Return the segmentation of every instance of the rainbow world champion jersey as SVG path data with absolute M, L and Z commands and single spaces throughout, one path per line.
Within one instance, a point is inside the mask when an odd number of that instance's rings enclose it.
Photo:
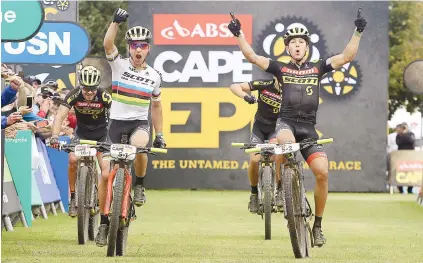
M 135 69 L 130 62 L 129 58 L 124 58 L 119 54 L 117 48 L 112 54 L 106 56 L 112 70 L 112 97 L 113 101 L 110 110 L 110 119 L 121 120 L 148 120 L 150 101 L 160 101 L 161 87 L 161 74 L 153 68 L 147 65 L 146 69 L 140 71 Z

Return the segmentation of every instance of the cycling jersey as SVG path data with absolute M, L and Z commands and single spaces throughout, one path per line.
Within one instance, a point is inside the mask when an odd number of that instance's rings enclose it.
M 257 98 L 258 108 L 256 114 L 256 120 L 257 120 L 265 124 L 269 124 L 274 126 L 278 117 L 278 113 L 279 111 L 281 98 L 280 93 L 279 86 L 275 87 L 275 80 L 257 80 L 249 82 L 250 89 L 251 91 L 258 90 L 258 100 Z
M 277 77 L 282 87 L 282 104 L 279 113 L 282 119 L 292 120 L 305 123 L 316 124 L 316 115 L 319 104 L 319 93 L 320 81 L 323 75 L 328 72 L 333 70 L 329 60 L 321 60 L 304 63 L 300 66 L 290 61 L 285 62 L 273 61 L 271 59 L 269 66 L 266 71 Z
M 98 90 L 96 95 L 92 101 L 86 101 L 83 96 L 82 92 L 80 88 L 75 88 L 69 92 L 62 103 L 66 107 L 70 109 L 74 107 L 77 120 L 77 126 L 76 130 L 79 136 L 85 139 L 89 139 L 90 135 L 95 133 L 96 138 L 104 136 L 108 133 L 106 129 L 108 120 L 108 110 L 110 107 L 112 100 L 110 95 L 105 91 Z
M 150 101 L 159 101 L 161 92 L 161 76 L 159 72 L 149 66 L 142 70 L 135 69 L 130 62 L 129 58 L 122 58 L 117 49 L 112 54 L 106 56 L 111 67 L 112 71 L 112 97 L 113 101 L 110 112 L 110 118 L 117 120 L 148 120 Z

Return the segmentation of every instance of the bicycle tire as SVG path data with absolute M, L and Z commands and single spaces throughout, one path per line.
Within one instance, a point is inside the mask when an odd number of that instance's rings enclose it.
M 90 187 L 86 187 L 90 181 L 89 176 L 89 170 L 87 166 L 81 166 L 79 170 L 78 179 L 78 190 L 77 194 L 78 204 L 77 212 L 78 212 L 77 218 L 78 238 L 78 244 L 85 244 L 88 238 L 89 213 L 89 211 L 85 207 L 86 202 L 87 204 L 86 198 L 89 194 Z
M 115 182 L 113 189 L 113 195 L 112 214 L 110 219 L 108 243 L 107 256 L 112 257 L 115 255 L 116 246 L 118 230 L 120 229 L 120 222 L 122 207 L 122 201 L 124 190 L 125 177 L 125 173 L 123 168 L 119 168 L 116 173 Z
M 88 235 L 90 241 L 94 241 L 95 237 L 97 233 L 99 220 L 99 213 L 95 213 L 97 214 L 90 216 L 89 220 Z M 94 184 L 93 188 L 92 195 L 94 195 L 94 200 L 97 200 L 98 193 L 97 189 Z M 97 210 L 98 202 L 96 201 L 94 203 L 94 209 Z
M 302 201 L 300 197 L 302 196 L 298 178 L 297 176 L 294 176 L 294 171 L 290 168 L 285 168 L 283 176 L 283 186 L 285 201 L 285 211 L 288 223 L 288 227 L 292 246 L 295 258 L 303 258 L 307 256 L 307 231 L 304 219 L 301 214 Z
M 272 177 L 272 170 L 270 166 L 265 166 L 263 170 L 263 177 L 264 199 L 264 203 L 265 233 L 265 240 L 270 240 L 271 238 L 271 225 L 272 203 L 272 187 L 271 183 Z
M 128 235 L 129 225 L 130 225 L 130 221 L 124 225 L 124 227 L 119 229 L 117 234 L 116 249 L 116 255 L 119 256 L 123 256 L 126 252 L 126 248 Z M 126 220 L 131 220 L 131 204 L 132 206 L 131 198 L 128 198 L 128 202 L 127 206 L 128 208 L 127 213 Z

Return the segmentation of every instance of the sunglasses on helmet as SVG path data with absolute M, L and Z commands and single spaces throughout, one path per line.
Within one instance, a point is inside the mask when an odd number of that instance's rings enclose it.
M 132 42 L 131 44 L 130 42 L 130 47 L 134 49 L 137 49 L 138 47 L 144 50 L 147 49 L 148 49 L 149 45 L 150 44 L 146 43 L 142 42 L 143 43 L 137 42 Z

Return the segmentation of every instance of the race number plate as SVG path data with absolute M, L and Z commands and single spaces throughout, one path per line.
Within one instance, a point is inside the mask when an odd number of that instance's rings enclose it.
M 300 151 L 300 147 L 299 143 L 295 143 L 291 144 L 285 144 L 278 146 L 274 148 L 275 150 L 275 154 L 286 154 L 298 151 L 299 149 Z
M 96 154 L 96 149 L 88 147 L 90 146 L 88 145 L 76 145 L 75 148 L 74 152 L 77 157 L 86 157 L 95 156 Z
M 124 144 L 112 144 L 110 153 L 111 157 L 119 159 L 132 160 L 134 160 L 136 156 L 136 150 L 137 150 L 135 146 Z

